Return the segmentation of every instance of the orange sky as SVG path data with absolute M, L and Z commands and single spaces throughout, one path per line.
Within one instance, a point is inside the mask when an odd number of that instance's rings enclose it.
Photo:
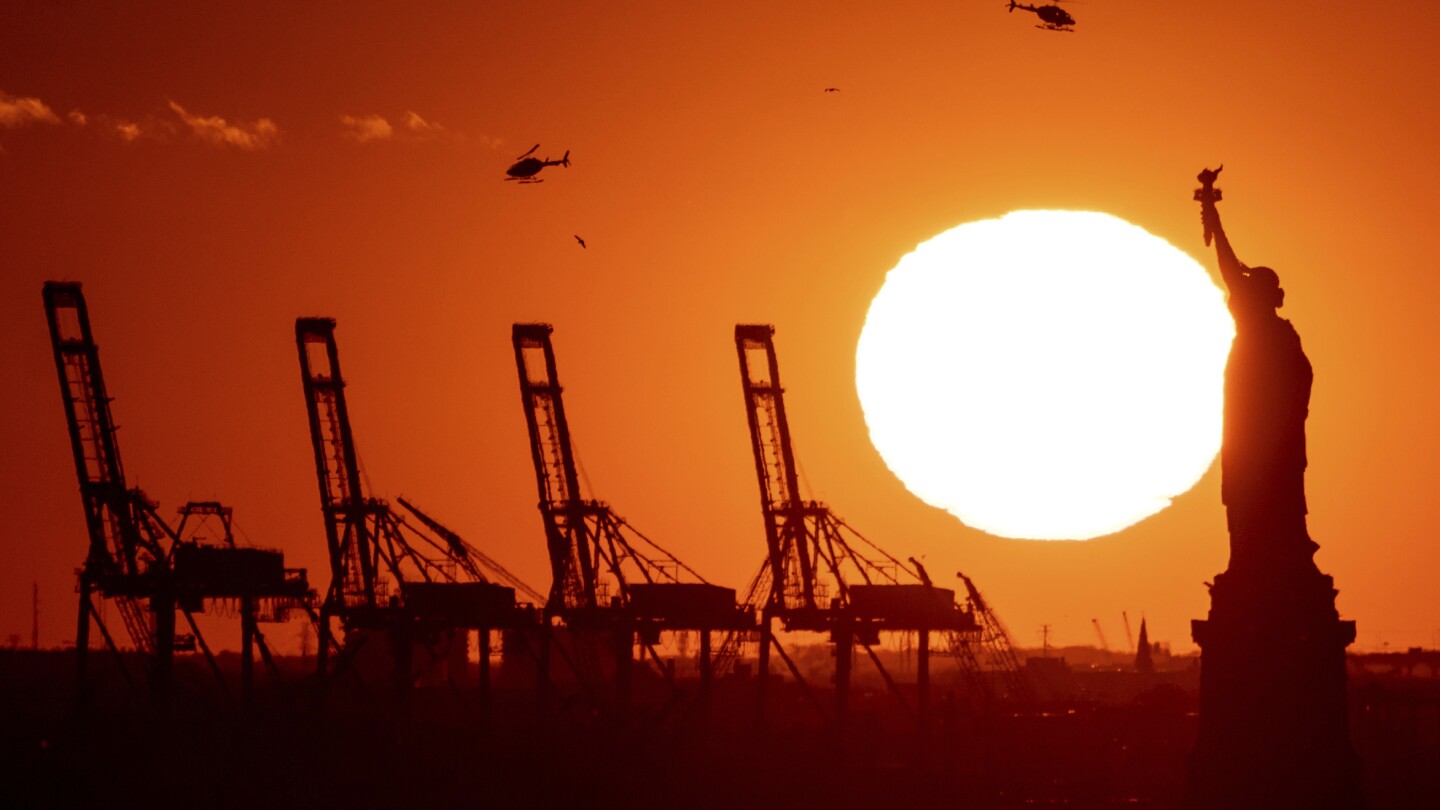
M 296 315 L 335 316 L 359 451 L 378 496 L 411 498 L 543 591 L 549 576 L 508 332 L 512 321 L 551 321 L 577 449 L 599 498 L 714 581 L 741 588 L 763 557 L 764 541 L 731 332 L 735 322 L 774 322 L 797 449 L 816 496 L 898 556 L 921 555 L 943 585 L 958 568 L 975 578 L 1023 646 L 1037 645 L 1045 622 L 1055 643 L 1093 643 L 1092 617 L 1120 644 L 1120 611 L 1148 616 L 1152 638 L 1191 650 L 1188 622 L 1209 608 L 1204 582 L 1226 565 L 1218 466 L 1168 511 L 1116 535 L 1086 543 L 1035 543 L 990 538 L 911 498 L 870 447 L 853 384 L 854 350 L 868 304 L 890 267 L 917 243 L 960 222 L 1032 207 L 1100 209 L 1142 226 L 1212 265 L 1190 195 L 1199 168 L 1224 162 L 1222 215 L 1242 260 L 1276 267 L 1316 374 L 1309 429 L 1311 530 L 1362 649 L 1436 644 L 1440 388 L 1433 351 L 1440 343 L 1440 243 L 1433 237 L 1440 206 L 1440 8 L 1431 3 L 1144 3 L 1098 0 L 1074 7 L 1076 34 L 1043 33 L 999 3 L 426 3 L 114 3 L 13 0 L 0 7 L 0 434 L 5 452 L 0 471 L 0 636 L 29 638 L 31 582 L 41 585 L 43 644 L 72 640 L 84 527 L 39 291 L 46 278 L 84 282 L 130 478 L 172 513 L 185 499 L 223 499 L 252 544 L 282 548 L 324 588 L 323 534 L 293 341 Z M 551 157 L 570 148 L 574 165 L 528 188 L 500 181 L 511 160 L 538 141 Z M 361 142 L 345 118 L 384 117 L 391 136 Z

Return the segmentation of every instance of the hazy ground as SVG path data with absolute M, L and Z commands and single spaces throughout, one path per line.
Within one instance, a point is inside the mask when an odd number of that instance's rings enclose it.
M 255 709 L 247 711 L 218 692 L 196 658 L 183 658 L 178 674 L 182 690 L 169 713 L 156 711 L 125 689 L 111 658 L 96 655 L 93 709 L 79 717 L 74 710 L 73 658 L 69 652 L 0 652 L 0 807 L 219 807 L 223 808 L 492 806 L 503 807 L 825 807 L 944 806 L 956 808 L 1067 807 L 1179 807 L 1184 788 L 1184 761 L 1195 732 L 1194 671 L 1186 667 L 1148 680 L 1133 673 L 1073 668 L 1046 699 L 1021 712 L 974 710 L 954 671 L 936 671 L 936 695 L 925 731 L 889 692 L 858 683 L 850 720 L 843 733 L 828 725 L 794 682 L 776 683 L 766 729 L 753 727 L 753 678 L 718 682 L 707 713 L 695 699 L 695 683 L 682 681 L 679 698 L 655 677 L 636 680 L 633 710 L 621 715 L 567 687 L 541 719 L 529 688 L 500 689 L 488 724 L 482 723 L 473 692 L 441 686 L 417 689 L 403 722 L 387 689 L 341 684 L 324 715 L 316 710 L 294 659 L 283 660 L 290 686 L 279 691 L 262 671 Z M 1440 702 L 1434 680 L 1352 676 L 1352 722 L 1372 808 L 1428 806 L 1440 784 Z M 234 656 L 221 659 L 232 684 Z

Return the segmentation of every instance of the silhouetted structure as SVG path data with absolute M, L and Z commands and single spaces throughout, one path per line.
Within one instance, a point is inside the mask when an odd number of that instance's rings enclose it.
M 375 638 L 386 646 L 397 699 L 403 706 L 415 681 L 414 652 L 424 651 L 432 664 L 463 663 L 468 630 L 477 630 L 479 653 L 479 693 L 482 713 L 489 709 L 491 630 L 523 630 L 537 623 L 536 611 L 516 600 L 516 590 L 539 601 L 540 595 L 494 560 L 403 499 L 401 503 L 422 526 L 414 526 L 382 500 L 365 496 L 348 413 L 332 318 L 299 318 L 296 322 L 296 339 L 329 552 L 331 580 L 318 616 L 319 634 L 317 669 L 322 687 Z M 331 621 L 339 617 L 345 631 L 343 647 L 334 642 Z
M 935 587 L 918 562 L 908 566 L 850 528 L 823 503 L 802 499 L 773 340 L 774 326 L 741 324 L 735 327 L 735 340 L 764 518 L 768 554 L 745 599 L 762 610 L 758 664 L 757 713 L 763 717 L 771 649 L 778 652 L 799 683 L 805 681 L 774 636 L 773 623 L 779 619 L 787 630 L 826 632 L 835 646 L 835 716 L 843 724 L 847 711 L 854 646 L 862 646 L 890 688 L 899 696 L 899 691 L 873 651 L 881 631 L 916 632 L 918 639 L 916 715 L 923 724 L 928 716 L 930 632 L 944 632 L 949 651 L 977 670 L 971 643 L 980 640 L 982 632 L 973 608 L 963 608 L 955 602 L 955 590 Z M 858 546 L 867 546 L 877 557 L 869 557 Z
M 1146 620 L 1142 617 L 1134 665 L 1137 672 L 1144 674 L 1150 674 L 1154 672 L 1154 664 L 1151 646 L 1149 641 Z
M 1039 6 L 1018 3 L 1014 0 L 1010 0 L 1007 11 L 1012 12 L 1017 8 L 1036 14 L 1042 23 L 1036 27 L 1045 30 L 1061 32 L 1074 32 L 1075 21 L 1074 17 L 1058 5 L 1052 3 Z
M 79 573 L 79 613 L 76 634 L 76 656 L 79 696 L 85 699 L 90 626 L 93 622 L 125 671 L 119 648 L 96 605 L 96 597 L 114 602 L 134 647 L 151 658 L 150 688 L 155 698 L 167 699 L 172 685 L 174 652 L 200 649 L 222 686 L 225 680 L 192 615 L 204 610 L 206 600 L 237 601 L 242 625 L 241 691 L 247 703 L 252 693 L 254 652 L 258 644 L 264 662 L 277 672 L 258 626 L 259 618 L 282 621 L 290 608 L 309 604 L 311 594 L 304 569 L 286 569 L 282 552 L 236 546 L 230 531 L 231 510 L 215 502 L 191 502 L 181 509 L 179 526 L 171 527 L 141 490 L 127 487 L 98 354 L 80 284 L 50 281 L 44 284 L 43 295 L 89 537 L 89 551 Z M 185 528 L 209 517 L 219 518 L 222 534 L 221 543 L 202 543 Z M 176 632 L 176 610 L 184 616 L 193 633 L 180 635 Z
M 609 641 L 615 664 L 615 702 L 622 708 L 629 700 L 631 671 L 636 640 L 656 663 L 661 631 L 699 633 L 698 665 L 702 695 L 708 691 L 713 674 L 712 631 L 754 631 L 754 612 L 738 605 L 734 589 L 708 583 L 703 577 L 624 521 L 607 503 L 583 498 L 557 371 L 549 324 L 513 324 L 512 338 L 552 573 L 551 589 L 545 604 L 546 641 L 542 644 L 541 678 L 548 676 L 551 619 L 562 619 L 580 660 L 572 662 L 577 675 L 592 683 L 600 677 L 599 656 L 592 646 L 598 637 Z M 673 691 L 676 687 L 669 669 L 660 669 Z
M 970 577 L 958 571 L 956 575 L 962 582 L 967 592 L 967 602 L 979 626 L 978 637 L 966 638 L 963 650 L 952 650 L 971 681 L 982 690 L 982 696 L 988 700 L 994 696 L 990 694 L 986 672 L 997 674 L 1004 689 L 1004 697 L 1014 703 L 1022 706 L 1033 701 L 1035 696 L 1010 634 L 997 613 L 988 603 Z
M 512 166 L 507 169 L 507 181 L 515 180 L 523 184 L 543 182 L 543 179 L 535 176 L 546 167 L 555 166 L 570 167 L 569 150 L 566 150 L 561 159 L 555 160 L 536 158 L 531 155 L 539 148 L 540 144 L 536 144 L 532 149 L 520 156 Z
M 1213 185 L 1218 171 L 1205 170 L 1195 197 L 1201 204 L 1207 245 L 1213 235 L 1237 330 L 1226 371 L 1222 493 L 1227 512 L 1231 554 L 1228 569 L 1214 578 L 1209 617 L 1192 623 L 1192 635 L 1203 651 L 1199 735 L 1190 760 L 1190 802 L 1200 808 L 1354 808 L 1360 806 L 1359 764 L 1349 738 L 1346 699 L 1345 647 L 1355 639 L 1355 623 L 1338 619 L 1332 578 L 1320 573 L 1312 559 L 1316 547 L 1307 534 L 1303 475 L 1306 465 L 1304 429 L 1312 374 L 1294 327 L 1275 313 L 1285 297 L 1275 271 L 1262 267 L 1249 268 L 1239 262 L 1221 226 L 1216 204 L 1221 194 Z

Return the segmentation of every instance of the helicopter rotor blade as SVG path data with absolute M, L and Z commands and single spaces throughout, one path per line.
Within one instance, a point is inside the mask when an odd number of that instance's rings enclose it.
M 525 153 L 518 157 L 517 160 L 523 159 L 531 155 L 539 148 L 540 144 L 538 143 Z

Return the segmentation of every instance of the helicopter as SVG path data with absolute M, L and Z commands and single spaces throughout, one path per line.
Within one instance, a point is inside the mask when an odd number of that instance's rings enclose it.
M 517 158 L 515 163 L 506 171 L 506 181 L 517 180 L 523 184 L 543 182 L 543 179 L 535 176 L 545 167 L 557 165 L 567 167 L 571 164 L 568 157 L 569 149 L 565 152 L 561 159 L 552 161 L 547 158 L 543 159 L 530 157 L 540 147 L 538 143 L 529 150 Z
M 1056 4 L 1043 5 L 1039 6 L 1020 4 L 1013 0 L 1009 0 L 1008 11 L 1012 12 L 1017 8 L 1035 13 L 1044 24 L 1035 26 L 1045 30 L 1055 31 L 1073 32 L 1076 21 L 1068 12 Z

